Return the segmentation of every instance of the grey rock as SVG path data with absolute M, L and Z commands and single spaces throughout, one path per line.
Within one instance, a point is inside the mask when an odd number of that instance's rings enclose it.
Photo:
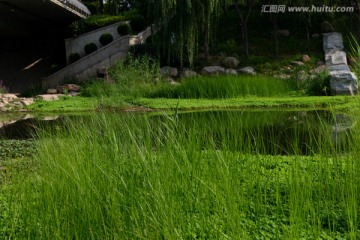
M 226 69 L 225 72 L 226 75 L 238 75 L 237 71 L 235 69 L 229 68 L 231 69 Z
M 68 91 L 68 96 L 77 96 L 81 93 L 80 92 L 70 91 L 69 93 Z
M 249 67 L 245 67 L 238 70 L 240 72 L 246 74 L 252 75 L 256 75 L 256 74 L 255 70 L 251 67 L 247 66 Z
M 45 101 L 55 101 L 59 100 L 59 95 L 57 94 L 45 94 L 43 95 L 38 95 L 37 97 L 42 100 Z
M 58 93 L 57 89 L 47 89 L 47 92 L 45 93 L 50 94 L 57 94 Z
M 329 50 L 325 55 L 326 66 L 327 65 L 329 66 L 334 65 L 347 65 L 347 61 L 346 54 L 345 52 L 341 50 L 337 50 L 333 49 L 334 50 Z
M 65 85 L 61 86 L 69 92 L 71 91 L 76 92 L 80 91 L 81 87 L 81 86 L 74 84 L 63 84 Z
M 302 66 L 305 64 L 303 62 L 299 61 L 291 61 L 290 63 L 294 66 Z
M 234 57 L 225 57 L 227 58 L 223 59 L 222 63 L 223 63 L 225 67 L 230 68 L 237 68 L 237 67 L 239 64 L 239 60 Z
M 197 76 L 198 74 L 194 71 L 187 69 L 183 71 L 182 70 L 181 76 L 180 74 L 181 78 L 191 78 Z
M 319 74 L 328 70 L 327 66 L 326 65 L 322 65 L 320 66 L 319 66 L 309 72 L 312 74 Z
M 18 98 L 15 94 L 0 94 L 0 98 L 5 99 L 8 101 L 12 101 Z
M 286 80 L 291 78 L 291 75 L 287 74 L 277 74 L 279 75 L 275 75 L 272 77 L 281 79 Z
M 335 65 L 327 66 L 327 68 L 328 68 L 330 72 L 337 71 L 350 71 L 350 67 L 349 69 L 348 65 L 340 64 L 342 65 Z
M 28 106 L 34 103 L 34 99 L 32 98 L 23 98 L 22 100 L 21 98 L 21 102 L 24 106 Z
M 212 75 L 225 74 L 225 69 L 223 67 L 217 66 L 207 66 L 202 69 L 202 74 L 205 75 Z
M 334 32 L 330 33 L 324 33 L 323 36 L 323 48 L 325 52 L 326 53 L 331 50 L 343 50 L 344 48 L 342 36 L 342 34 L 337 32 Z
M 165 66 L 160 69 L 160 73 L 162 77 L 171 77 L 176 78 L 178 75 L 178 69 L 173 67 Z
M 332 95 L 353 95 L 357 94 L 358 88 L 358 83 L 357 78 L 353 72 L 347 71 L 333 71 L 331 72 L 330 73 L 330 86 Z

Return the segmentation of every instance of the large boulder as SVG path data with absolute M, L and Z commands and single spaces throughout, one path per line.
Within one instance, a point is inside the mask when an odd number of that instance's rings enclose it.
M 329 66 L 334 65 L 347 65 L 347 59 L 346 54 L 345 52 L 341 50 L 337 50 L 333 49 L 334 50 L 329 50 L 325 55 L 326 66 L 327 65 Z
M 204 75 L 212 75 L 225 74 L 225 69 L 223 67 L 217 66 L 206 66 L 208 67 L 204 67 L 201 72 Z
M 315 68 L 316 69 L 310 70 L 311 75 L 312 74 L 319 74 L 323 72 L 326 72 L 328 69 L 326 65 L 321 65 Z
M 59 95 L 57 94 L 44 94 L 42 95 L 38 95 L 37 98 L 41 99 L 39 100 L 48 101 L 55 101 L 59 100 Z
M 182 72 L 180 75 L 181 78 L 191 78 L 197 76 L 198 74 L 194 71 L 187 69 L 183 71 Z
M 328 68 L 330 72 L 335 71 L 351 71 L 349 67 L 347 66 L 349 65 L 342 64 L 338 64 L 340 65 L 335 65 L 327 66 L 327 68 Z
M 329 33 L 324 33 L 323 36 L 323 48 L 325 53 L 329 52 L 331 50 L 343 50 L 344 48 L 343 42 L 342 35 L 341 33 L 333 32 Z
M 0 98 L 2 98 L 2 100 L 9 102 L 10 102 L 18 98 L 15 94 L 0 94 Z
M 255 70 L 251 67 L 247 66 L 249 67 L 245 67 L 238 70 L 241 74 L 242 73 L 252 75 L 256 75 L 256 74 Z
M 160 73 L 162 77 L 169 77 L 176 78 L 178 75 L 178 69 L 173 67 L 167 66 L 165 66 L 160 69 Z
M 353 95 L 357 94 L 358 87 L 358 83 L 357 78 L 353 72 L 347 71 L 331 71 L 330 74 L 330 86 L 332 95 Z
M 46 93 L 49 94 L 57 94 L 58 93 L 57 89 L 47 89 Z
M 238 75 L 237 71 L 235 69 L 229 68 L 231 69 L 226 69 L 225 73 L 227 74 L 225 75 Z
M 228 68 L 233 68 L 231 69 L 237 68 L 237 67 L 239 64 L 239 60 L 234 57 L 226 57 L 222 62 L 225 67 Z

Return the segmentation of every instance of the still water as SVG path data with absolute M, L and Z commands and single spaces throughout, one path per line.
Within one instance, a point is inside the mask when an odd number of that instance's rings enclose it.
M 202 149 L 207 149 L 211 148 L 259 154 L 286 155 L 299 154 L 308 155 L 332 151 L 345 151 L 352 143 L 353 128 L 356 128 L 356 121 L 351 116 L 323 111 L 264 111 L 256 110 L 250 111 L 238 110 L 224 111 L 205 111 L 170 113 L 104 113 L 60 116 L 61 115 L 21 117 L 3 120 L 0 125 L 0 142 L 9 139 L 36 139 L 38 131 L 48 131 L 76 123 L 80 129 L 85 124 L 92 124 L 92 120 L 99 115 L 117 117 L 123 121 L 133 121 L 139 119 L 138 128 L 152 128 L 151 134 L 153 139 L 161 139 L 163 134 L 171 129 L 182 136 L 187 135 L 196 136 L 196 145 Z M 170 140 L 163 137 L 164 141 Z

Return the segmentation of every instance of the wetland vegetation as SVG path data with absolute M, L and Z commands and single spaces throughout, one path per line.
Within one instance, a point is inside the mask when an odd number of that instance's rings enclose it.
M 27 159 L 32 159 L 31 166 L 9 165 L 0 189 L 0 237 L 6 239 L 82 239 L 86 238 L 155 239 L 193 238 L 208 239 L 355 239 L 359 236 L 357 215 L 359 198 L 358 175 L 359 167 L 358 126 L 336 132 L 346 117 L 330 112 L 308 111 L 206 111 L 186 113 L 100 113 L 95 115 L 70 117 L 55 124 L 45 124 L 37 134 L 36 151 Z M 353 122 L 343 126 L 351 126 Z

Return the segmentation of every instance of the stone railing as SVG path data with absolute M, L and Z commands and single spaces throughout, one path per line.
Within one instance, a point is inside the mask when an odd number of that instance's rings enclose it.
M 327 67 L 330 73 L 330 87 L 332 95 L 353 95 L 357 94 L 358 90 L 358 80 L 356 76 L 350 69 L 347 63 L 346 53 L 345 53 L 343 44 L 342 33 L 332 32 L 330 33 L 324 33 L 323 35 L 324 39 L 323 46 L 325 54 L 325 59 Z
M 83 18 L 85 18 L 91 14 L 87 7 L 77 0 L 49 0 L 52 2 L 66 9 Z
M 66 53 L 67 65 L 69 65 L 69 56 L 73 53 L 77 53 L 81 56 L 79 57 L 84 57 L 86 54 L 84 48 L 86 44 L 92 43 L 96 44 L 97 48 L 99 49 L 103 47 L 101 43 L 99 41 L 100 36 L 105 33 L 108 33 L 112 35 L 115 41 L 121 37 L 123 37 L 117 33 L 117 28 L 121 22 L 118 22 L 102 28 L 94 30 L 72 38 L 65 39 L 65 47 Z
M 121 37 L 108 45 L 82 58 L 76 62 L 68 66 L 46 78 L 42 79 L 42 85 L 43 89 L 52 88 L 57 86 L 66 81 L 70 81 L 74 80 L 79 81 L 85 81 L 92 77 L 96 76 L 96 73 L 98 69 L 105 67 L 113 66 L 117 61 L 125 58 L 128 50 L 132 45 L 140 44 L 145 42 L 147 38 L 152 34 L 151 27 L 148 27 L 147 29 L 141 32 L 137 35 L 129 35 Z

